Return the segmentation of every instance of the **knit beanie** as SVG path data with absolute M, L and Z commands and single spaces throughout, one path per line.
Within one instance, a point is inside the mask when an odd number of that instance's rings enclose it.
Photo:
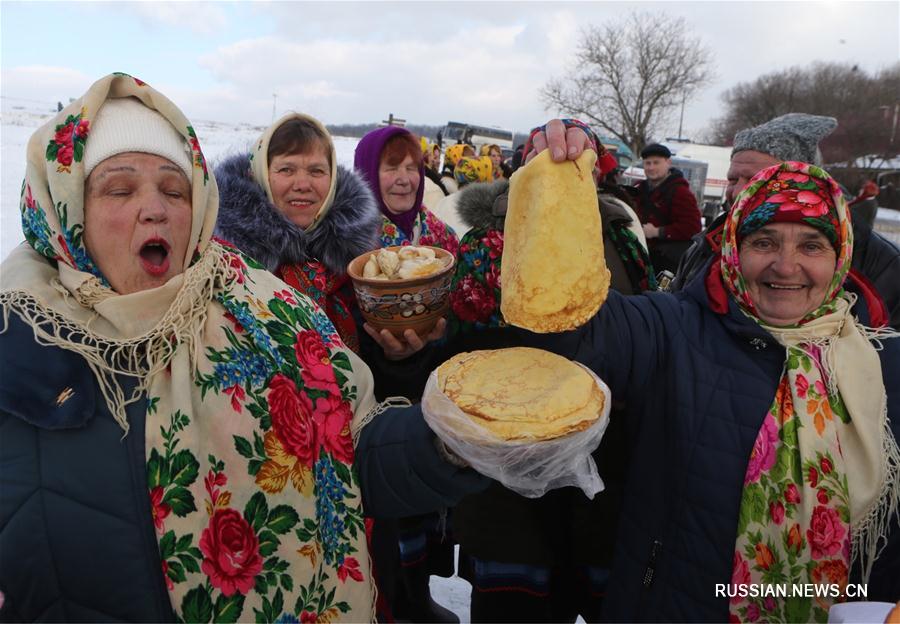
M 741 151 L 751 150 L 770 155 L 781 161 L 796 161 L 814 164 L 821 164 L 821 154 L 818 149 L 818 143 L 838 126 L 836 118 L 802 113 L 788 113 L 758 126 L 739 131 L 734 138 L 732 156 Z
M 138 152 L 156 155 L 169 160 L 184 172 L 189 181 L 192 179 L 193 171 L 190 147 L 169 121 L 158 112 L 149 108 L 134 97 L 108 99 L 98 110 L 91 124 L 91 129 L 85 144 L 84 161 L 84 174 L 86 179 L 95 167 L 106 159 L 126 152 Z

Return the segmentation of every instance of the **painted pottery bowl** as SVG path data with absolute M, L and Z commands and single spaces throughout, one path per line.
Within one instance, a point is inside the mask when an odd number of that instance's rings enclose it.
M 405 329 L 412 329 L 422 337 L 431 331 L 439 319 L 447 314 L 449 307 L 450 284 L 455 266 L 455 255 L 436 247 L 431 247 L 435 253 L 435 257 L 448 263 L 445 267 L 427 276 L 405 279 L 376 279 L 363 277 L 363 269 L 371 255 L 377 254 L 379 250 L 367 252 L 354 259 L 348 266 L 348 273 L 352 281 L 357 299 L 364 319 L 377 330 L 388 329 L 396 336 L 402 336 Z M 394 246 L 386 248 L 396 252 L 402 247 Z

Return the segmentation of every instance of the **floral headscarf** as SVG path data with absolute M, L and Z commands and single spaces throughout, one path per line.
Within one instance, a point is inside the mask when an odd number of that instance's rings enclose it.
M 374 405 L 371 372 L 354 354 L 345 348 L 322 310 L 249 259 L 210 240 L 218 208 L 217 186 L 207 170 L 197 137 L 178 107 L 148 85 L 123 73 L 103 77 L 30 139 L 21 208 L 28 245 L 19 245 L 0 268 L 0 301 L 4 330 L 12 312 L 33 328 L 37 342 L 77 352 L 93 371 L 110 412 L 128 433 L 125 405 L 146 398 L 146 451 L 148 493 L 165 580 L 173 610 L 180 620 L 212 619 L 306 621 L 371 620 L 373 599 L 358 480 L 353 464 L 353 435 Z M 158 288 L 125 295 L 111 291 L 94 271 L 84 244 L 84 144 L 90 141 L 91 120 L 106 100 L 134 96 L 167 119 L 193 148 L 191 244 L 182 273 Z M 122 375 L 138 380 L 134 394 L 126 396 L 120 381 Z
M 489 157 L 484 156 L 479 158 L 469 157 L 463 157 L 458 161 L 454 170 L 454 177 L 460 186 L 471 183 L 480 182 L 488 182 L 492 180 L 492 162 Z
M 759 192 L 760 186 L 741 210 L 737 231 L 738 241 L 768 223 L 802 223 L 820 230 L 837 250 L 840 245 L 840 220 L 834 200 L 835 192 L 840 195 L 840 190 L 832 178 L 825 179 L 797 171 L 791 171 L 780 168 L 778 172 L 765 182 L 765 192 Z
M 445 159 L 451 166 L 455 167 L 459 161 L 463 156 L 464 151 L 467 147 L 471 149 L 471 146 L 464 144 L 455 144 L 448 147 L 445 152 Z
M 851 265 L 853 242 L 853 233 L 843 195 L 836 182 L 823 169 L 803 163 L 786 162 L 758 172 L 737 198 L 725 224 L 721 254 L 721 268 L 724 284 L 746 312 L 754 318 L 758 316 L 740 269 L 739 245 L 742 239 L 768 223 L 776 222 L 802 223 L 821 231 L 833 245 L 837 253 L 835 271 L 825 301 L 832 302 L 841 290 Z M 828 305 L 812 311 L 801 323 L 829 311 Z
M 788 162 L 760 171 L 741 192 L 726 219 L 720 261 L 722 280 L 742 311 L 768 331 L 786 349 L 783 374 L 752 451 L 745 476 L 737 532 L 732 583 L 738 585 L 770 583 L 846 585 L 853 560 L 859 559 L 867 579 L 900 498 L 900 455 L 887 419 L 887 406 L 880 361 L 868 338 L 876 333 L 859 325 L 850 312 L 854 299 L 842 290 L 852 257 L 852 230 L 842 192 L 832 178 L 817 166 Z M 834 274 L 823 303 L 793 327 L 772 327 L 759 317 L 741 270 L 739 242 L 746 235 L 770 222 L 802 223 L 823 231 L 838 251 Z M 778 600 L 738 596 L 730 600 L 732 621 L 826 621 L 832 598 L 790 597 Z

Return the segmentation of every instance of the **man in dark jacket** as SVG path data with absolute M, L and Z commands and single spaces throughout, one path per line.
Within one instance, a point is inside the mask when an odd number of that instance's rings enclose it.
M 736 195 L 759 170 L 781 162 L 791 160 L 821 165 L 822 159 L 817 145 L 838 126 L 835 118 L 797 113 L 789 113 L 758 126 L 742 130 L 735 135 L 726 191 L 726 203 L 730 205 Z M 852 264 L 857 281 L 863 281 L 873 289 L 884 303 L 889 326 L 900 330 L 900 248 L 866 226 L 863 219 L 853 221 L 854 245 Z M 681 290 L 707 266 L 707 260 L 719 250 L 725 216 L 724 212 L 694 238 L 693 245 L 683 256 L 669 289 L 674 292 Z
M 701 230 L 700 214 L 696 199 L 682 173 L 671 166 L 671 151 L 663 145 L 654 143 L 645 147 L 641 154 L 646 179 L 637 184 L 638 203 L 637 210 L 648 243 L 652 264 L 657 271 L 666 270 L 675 271 L 680 257 L 690 245 L 691 237 Z

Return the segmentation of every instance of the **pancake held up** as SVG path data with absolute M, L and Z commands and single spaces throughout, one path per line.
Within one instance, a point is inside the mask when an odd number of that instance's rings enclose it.
M 610 275 L 605 263 L 601 222 L 595 185 L 591 175 L 597 154 L 587 150 L 575 161 L 552 163 L 548 152 L 541 153 L 511 178 L 508 209 L 505 224 L 505 239 L 501 270 L 503 277 L 501 312 L 508 323 L 540 333 L 564 331 L 581 326 L 596 313 L 606 298 L 610 282 Z M 561 230 L 567 233 L 564 238 L 557 235 Z

